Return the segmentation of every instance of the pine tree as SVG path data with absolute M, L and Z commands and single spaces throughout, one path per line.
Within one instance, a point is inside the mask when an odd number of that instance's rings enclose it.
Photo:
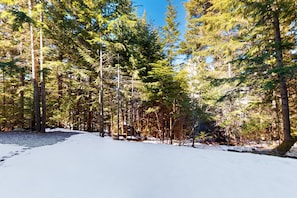
M 294 1 L 288 1 L 280 2 L 282 1 L 249 2 L 245 2 L 248 10 L 252 16 L 258 15 L 260 17 L 255 19 L 255 28 L 256 32 L 261 29 L 265 31 L 261 33 L 264 41 L 261 42 L 265 50 L 268 50 L 270 56 L 262 56 L 263 63 L 269 65 L 268 73 L 276 73 L 281 97 L 282 121 L 283 126 L 284 142 L 280 146 L 276 148 L 277 153 L 281 155 L 285 154 L 292 146 L 296 140 L 292 137 L 291 132 L 290 114 L 288 94 L 287 79 L 288 72 L 293 62 L 289 57 L 284 57 L 296 44 L 296 37 L 289 33 L 292 25 L 295 23 L 296 10 L 294 9 L 295 3 Z M 264 43 L 265 39 L 269 39 L 269 43 Z
M 92 125 L 90 120 L 98 119 L 102 120 L 100 125 L 102 132 L 103 128 L 102 119 L 106 120 L 106 116 L 102 114 L 102 102 L 101 105 L 101 115 L 97 114 L 95 109 L 99 109 L 95 94 L 98 90 L 100 82 L 106 83 L 110 79 L 102 79 L 101 76 L 108 77 L 108 68 L 113 62 L 114 55 L 110 53 L 113 46 L 113 38 L 109 35 L 115 35 L 114 24 L 118 21 L 122 20 L 124 15 L 128 14 L 132 11 L 130 1 L 88 1 L 84 2 L 56 2 L 47 5 L 48 15 L 47 22 L 48 30 L 55 30 L 47 32 L 49 36 L 60 51 L 63 58 L 59 59 L 68 67 L 66 72 L 71 71 L 72 78 L 88 82 L 89 85 L 82 89 L 78 88 L 80 93 L 74 101 L 77 101 L 77 105 L 90 103 L 89 110 L 85 107 L 80 107 L 84 113 L 75 112 L 76 118 L 72 118 L 75 120 L 86 120 L 77 114 L 86 115 L 88 122 L 88 129 Z M 99 68 L 103 62 L 103 75 L 99 75 Z M 75 104 L 67 105 L 70 99 L 65 99 L 65 107 L 70 107 Z M 105 87 L 106 93 L 110 87 Z M 89 96 L 82 98 L 81 94 Z M 105 97 L 100 100 L 105 102 Z M 101 89 L 100 94 L 103 93 Z
M 166 20 L 165 18 L 166 24 L 163 28 L 164 36 L 163 40 L 164 46 L 164 50 L 167 57 L 171 65 L 173 64 L 174 58 L 175 58 L 177 54 L 177 50 L 179 47 L 179 36 L 180 34 L 178 28 L 179 24 L 177 21 L 177 12 L 172 2 L 172 0 L 167 0 L 168 5 L 167 7 Z
M 30 56 L 28 49 L 29 49 L 28 36 L 29 36 L 27 22 L 31 22 L 31 20 L 25 13 L 27 7 L 26 2 L 8 1 L 1 3 L 0 26 L 0 32 L 2 43 L 0 52 L 4 62 L 1 67 L 7 72 L 8 76 L 12 84 L 6 81 L 7 90 L 11 90 L 12 95 L 8 97 L 14 98 L 7 104 L 11 107 L 9 111 L 13 117 L 7 117 L 4 119 L 9 120 L 10 123 L 8 128 L 30 128 L 31 106 L 31 91 L 28 85 L 28 79 L 25 79 L 25 76 L 29 76 L 27 61 Z M 14 2 L 18 5 L 14 7 Z M 1 97 L 6 96 L 1 94 Z M 4 127 L 5 129 L 5 124 L 2 123 Z M 18 10 L 14 9 L 17 7 Z
M 207 68 L 210 64 L 210 70 L 220 71 L 220 74 L 216 74 L 211 82 L 220 86 L 226 86 L 221 95 L 221 99 L 234 98 L 233 103 L 230 107 L 234 110 L 236 98 L 244 96 L 251 101 L 252 95 L 258 96 L 258 100 L 263 106 L 270 93 L 268 90 L 277 90 L 277 84 L 279 84 L 282 101 L 282 105 L 284 133 L 285 141 L 290 145 L 294 142 L 290 134 L 289 104 L 288 102 L 286 72 L 293 68 L 284 64 L 292 65 L 289 51 L 296 44 L 294 36 L 291 32 L 294 25 L 294 17 L 296 13 L 294 9 L 294 1 L 288 1 L 284 2 L 276 1 L 235 1 L 229 0 L 223 1 L 193 0 L 185 4 L 189 14 L 188 19 L 188 30 L 186 36 L 186 47 L 184 51 L 189 52 L 193 60 L 198 60 L 197 64 Z M 265 91 L 264 94 L 259 94 L 260 90 Z M 274 77 L 278 75 L 278 80 Z
M 210 116 L 216 120 L 217 124 L 225 127 L 227 133 L 234 133 L 225 126 L 225 122 L 231 119 L 229 117 L 235 109 L 230 109 L 227 103 L 222 105 L 217 102 L 224 96 L 229 94 L 228 98 L 232 99 L 231 93 L 239 82 L 234 76 L 236 72 L 240 73 L 240 71 L 235 71 L 234 65 L 232 65 L 232 60 L 238 56 L 234 52 L 239 52 L 242 48 L 243 44 L 235 39 L 240 33 L 236 32 L 236 28 L 241 25 L 246 25 L 241 21 L 235 20 L 234 14 L 229 10 L 236 10 L 231 1 L 199 1 L 195 0 L 184 3 L 188 13 L 187 18 L 187 31 L 185 35 L 185 42 L 183 45 L 183 51 L 189 58 L 188 65 L 190 86 L 192 93 L 192 100 L 197 102 L 196 108 L 200 115 L 197 116 L 198 123 L 208 122 Z M 223 81 L 228 78 L 232 80 Z M 226 83 L 215 83 L 222 81 Z M 237 126 L 231 127 L 230 129 Z

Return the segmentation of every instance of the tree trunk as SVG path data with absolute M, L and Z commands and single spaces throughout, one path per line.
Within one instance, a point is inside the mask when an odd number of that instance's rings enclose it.
M 169 113 L 171 114 L 168 116 L 170 116 L 169 121 L 169 132 L 170 140 L 170 144 L 173 144 L 173 138 L 172 137 L 174 125 L 173 122 L 174 124 L 173 119 L 173 113 Z
M 30 41 L 31 59 L 32 77 L 33 84 L 34 90 L 34 113 L 35 121 L 34 125 L 36 131 L 39 132 L 41 131 L 41 127 L 40 108 L 39 89 L 38 84 L 38 74 L 36 60 L 35 56 L 35 52 L 34 41 L 35 43 L 33 28 L 33 24 L 30 23 Z M 28 0 L 29 14 L 30 17 L 32 17 L 33 3 L 33 1 L 32 0 Z
M 173 144 L 174 134 L 175 122 L 176 124 L 177 119 L 173 117 L 176 115 L 177 111 L 177 109 L 176 100 L 174 100 L 172 107 L 172 112 L 169 113 L 169 120 L 170 118 L 169 123 L 170 121 L 169 128 L 170 144 Z
M 6 118 L 7 118 L 6 107 L 6 85 L 5 81 L 6 83 L 5 77 L 5 73 L 3 69 L 2 71 L 3 75 L 2 76 L 3 92 L 3 103 L 2 107 L 3 117 Z M 3 120 L 5 121 L 1 124 L 4 126 L 2 126 L 5 131 L 6 125 L 6 120 Z M 0 130 L 1 132 L 1 127 Z
M 118 65 L 117 72 L 118 77 L 117 82 L 117 138 L 119 141 L 120 129 L 120 111 L 121 107 L 120 98 L 120 69 L 119 65 Z M 119 64 L 119 57 L 118 59 L 118 64 Z
M 131 91 L 131 98 L 130 103 L 131 107 L 130 112 L 130 118 L 131 132 L 131 136 L 134 136 L 135 135 L 134 130 L 135 129 L 134 126 L 135 113 L 134 108 L 134 80 L 133 75 L 132 73 L 131 86 L 132 86 Z
M 182 144 L 183 138 L 183 130 L 182 123 L 184 123 L 184 117 L 183 117 L 179 119 L 178 122 L 178 130 L 179 142 L 179 146 L 183 145 Z
M 87 131 L 91 131 L 93 130 L 92 127 L 93 114 L 91 105 L 92 103 L 92 91 L 89 91 L 88 101 L 89 105 L 88 111 L 87 126 Z M 89 80 L 90 85 L 91 85 L 92 79 L 90 75 Z
M 287 89 L 286 78 L 283 74 L 279 73 L 278 75 L 279 79 L 281 96 L 282 119 L 283 124 L 284 142 L 275 149 L 275 151 L 281 155 L 283 155 L 290 150 L 290 149 L 294 144 L 295 142 L 291 135 L 290 124 L 289 106 Z M 279 19 L 279 14 L 277 9 L 273 14 L 274 35 L 275 39 L 276 64 L 277 68 L 282 68 L 284 67 L 283 62 L 283 56 L 282 45 L 280 28 Z
M 158 135 L 161 131 L 162 135 L 162 141 L 164 144 L 165 136 L 164 127 L 162 131 L 161 121 L 160 120 L 163 120 L 162 113 L 161 111 L 161 118 L 159 119 L 158 112 L 156 111 L 154 112 L 156 117 L 158 130 Z
M 195 145 L 195 138 L 196 134 L 195 133 L 195 128 L 193 124 L 192 129 L 192 146 L 194 149 Z
M 41 26 L 40 31 L 40 68 L 41 72 L 40 74 L 41 88 L 41 92 L 42 116 L 41 120 L 42 118 L 41 132 L 45 133 L 46 123 L 46 100 L 45 83 L 45 75 L 43 69 L 43 64 L 44 60 L 43 55 L 43 31 Z M 41 11 L 40 16 L 40 22 L 43 23 L 43 14 Z
M 125 114 L 124 109 L 119 109 L 121 110 L 121 114 L 120 112 L 121 116 L 120 124 L 121 124 L 120 130 L 120 134 L 124 136 L 128 134 L 125 134 L 125 130 L 124 126 L 125 120 Z
M 93 132 L 92 121 L 93 117 L 93 113 L 91 109 L 89 107 L 88 112 L 87 127 L 87 131 L 91 132 L 92 130 Z M 91 97 L 90 95 L 89 97 Z
M 100 59 L 100 97 L 99 95 L 100 101 L 100 128 L 99 132 L 101 137 L 104 137 L 104 109 L 103 92 L 103 60 L 102 43 L 100 43 L 100 49 L 99 53 Z
M 25 84 L 25 77 L 23 69 L 22 69 L 20 73 L 20 80 L 21 84 L 22 88 L 21 86 L 20 97 L 20 102 L 19 106 L 20 110 L 19 119 L 19 126 L 20 128 L 24 128 L 24 89 L 23 91 Z
M 62 100 L 64 91 L 63 90 L 63 76 L 62 71 L 61 73 L 58 66 L 57 68 L 57 72 L 56 76 L 58 84 L 57 85 L 58 91 L 57 106 L 58 104 L 57 108 L 59 111 L 57 112 L 61 113 Z M 59 53 L 58 59 L 62 64 L 63 58 L 63 54 L 61 53 Z M 65 124 L 64 122 L 63 125 L 60 119 L 57 124 L 60 128 L 64 126 Z M 70 89 L 68 89 L 68 94 L 70 94 Z M 65 94 L 67 94 L 66 92 Z
M 23 129 L 24 127 L 25 129 L 24 114 L 24 96 L 25 78 L 25 69 L 23 68 L 20 69 L 20 74 L 19 78 L 20 82 L 20 87 L 21 87 L 19 95 L 19 107 L 20 109 L 18 119 L 18 127 Z M 19 53 L 20 57 L 23 57 L 23 52 L 22 54 L 23 48 L 23 43 L 21 42 L 19 46 Z

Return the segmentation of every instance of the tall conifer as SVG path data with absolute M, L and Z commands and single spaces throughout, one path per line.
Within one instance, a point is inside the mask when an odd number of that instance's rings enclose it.
M 177 21 L 177 13 L 176 8 L 173 4 L 172 0 L 167 0 L 168 5 L 167 6 L 166 19 L 165 17 L 166 24 L 163 28 L 164 38 L 163 37 L 164 49 L 165 53 L 171 65 L 172 63 L 173 65 L 173 61 L 177 54 L 177 50 L 179 47 L 179 37 L 180 33 L 178 29 L 179 24 Z
M 188 14 L 188 29 L 186 35 L 187 52 L 190 52 L 193 60 L 200 60 L 195 64 L 199 65 L 209 71 L 225 71 L 225 73 L 221 73 L 220 77 L 215 77 L 216 80 L 211 81 L 213 84 L 222 85 L 230 84 L 232 86 L 224 89 L 225 95 L 222 99 L 228 96 L 236 97 L 241 96 L 244 92 L 249 95 L 256 94 L 263 99 L 258 101 L 263 103 L 266 92 L 260 94 L 259 91 L 267 88 L 271 88 L 281 93 L 282 107 L 283 129 L 285 143 L 282 145 L 289 145 L 288 149 L 294 142 L 290 133 L 289 103 L 288 100 L 286 75 L 293 64 L 289 51 L 296 45 L 296 38 L 292 33 L 292 28 L 295 23 L 296 12 L 294 8 L 295 2 L 290 0 L 286 1 L 277 1 L 273 0 L 267 1 L 241 1 L 225 0 L 221 1 L 215 0 L 192 0 L 185 3 Z M 286 152 L 286 149 L 276 149 L 282 154 Z M 275 76 L 278 76 L 278 84 L 275 77 Z M 229 107 L 234 107 L 234 103 Z

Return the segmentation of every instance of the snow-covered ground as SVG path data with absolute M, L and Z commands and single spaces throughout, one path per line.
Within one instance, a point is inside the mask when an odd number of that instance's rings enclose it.
M 237 153 L 215 150 L 197 149 L 160 144 L 154 144 L 135 142 L 115 141 L 109 138 L 101 138 L 94 134 L 80 133 L 65 134 L 61 133 L 53 133 L 44 137 L 36 137 L 32 143 L 28 140 L 19 144 L 22 134 L 18 134 L 18 139 L 14 136 L 7 138 L 0 136 L 0 159 L 4 159 L 0 163 L 0 196 L 7 198 L 143 198 L 195 198 L 199 197 L 220 198 L 230 197 L 251 198 L 263 198 L 295 197 L 297 182 L 297 160 L 244 153 Z

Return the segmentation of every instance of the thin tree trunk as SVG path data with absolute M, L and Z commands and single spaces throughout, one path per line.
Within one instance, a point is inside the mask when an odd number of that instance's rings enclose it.
M 196 137 L 195 128 L 195 118 L 194 109 L 192 109 L 192 123 L 193 121 L 192 126 L 192 146 L 194 149 L 195 145 L 195 135 Z
M 124 126 L 125 120 L 125 114 L 124 109 L 121 109 L 121 119 L 120 124 L 121 122 L 121 127 L 120 134 L 124 136 L 128 135 L 127 134 L 126 135 Z
M 103 92 L 103 60 L 102 43 L 100 43 L 100 53 L 99 51 L 100 59 L 100 98 L 99 96 L 100 100 L 100 130 L 99 130 L 101 138 L 102 137 L 104 137 L 104 109 Z
M 192 129 L 192 146 L 194 149 L 195 145 L 195 128 L 193 124 Z
M 93 131 L 92 124 L 93 117 L 93 113 L 91 109 L 91 106 L 88 110 L 88 114 L 87 125 L 87 131 Z M 91 102 L 92 98 L 92 96 L 90 92 L 89 94 L 89 102 Z
M 143 131 L 141 129 L 140 121 L 139 108 L 137 103 L 136 115 L 136 119 L 135 123 L 136 121 L 136 126 L 137 132 Z
M 57 82 L 58 93 L 57 106 L 58 104 L 57 108 L 59 111 L 60 114 L 61 112 L 61 108 L 63 93 L 63 76 L 62 72 L 59 71 L 59 67 L 57 67 L 57 76 L 56 74 Z M 61 52 L 58 57 L 58 59 L 62 64 L 63 58 L 63 56 Z M 61 122 L 60 119 L 57 124 L 58 124 L 58 127 L 63 127 L 63 124 L 66 124 Z M 68 91 L 68 94 L 70 94 L 70 88 Z
M 41 132 L 45 133 L 46 123 L 46 100 L 45 83 L 45 75 L 43 69 L 44 58 L 43 55 L 43 31 L 41 26 L 40 31 L 40 66 L 41 74 L 40 72 L 41 90 L 41 94 L 42 112 L 42 119 Z M 41 12 L 40 15 L 40 22 L 43 23 L 43 12 Z
M 3 92 L 3 104 L 2 109 L 4 119 L 5 118 L 7 118 L 6 107 L 6 86 L 5 73 L 3 69 L 2 71 L 3 75 L 2 76 Z M 3 123 L 2 126 L 3 124 L 3 128 L 5 131 L 6 125 L 6 121 L 5 119 Z M 1 127 L 0 130 L 1 132 Z
M 157 120 L 158 134 L 161 132 L 162 132 L 162 141 L 164 144 L 165 134 L 164 130 L 162 130 L 161 124 L 160 120 L 164 119 L 161 117 L 161 119 L 159 119 L 158 112 L 154 111 L 156 112 L 154 112 Z
M 183 117 L 179 119 L 178 122 L 178 127 L 179 141 L 179 146 L 183 145 L 182 144 L 183 138 L 183 131 L 182 122 L 184 122 L 184 118 Z
M 120 74 L 119 59 L 119 54 L 118 56 L 118 61 L 117 76 L 118 74 L 117 78 L 118 76 L 117 83 L 117 138 L 119 141 L 120 131 L 120 110 L 121 106 L 120 99 Z
M 170 144 L 173 144 L 174 135 L 174 131 L 175 125 L 177 121 L 177 120 L 172 117 L 172 114 L 170 117 L 170 126 L 169 130 L 170 140 Z
M 92 126 L 93 114 L 91 106 L 92 102 L 92 91 L 89 91 L 88 101 L 89 105 L 89 107 L 87 111 L 88 111 L 87 126 L 87 131 L 92 131 Z M 91 86 L 92 79 L 90 75 L 89 79 L 89 83 Z
M 34 38 L 33 26 L 30 22 L 30 42 L 31 58 L 32 76 L 33 85 L 34 89 L 34 113 L 35 121 L 34 125 L 36 131 L 39 132 L 41 131 L 41 125 L 40 110 L 40 106 L 38 81 L 38 76 L 36 60 L 35 56 L 35 52 L 34 43 L 35 39 Z M 32 17 L 33 3 L 33 1 L 32 0 L 28 0 L 29 14 L 30 17 Z
M 19 107 L 20 109 L 18 119 L 19 119 L 18 124 L 19 125 L 18 127 L 22 129 L 25 127 L 24 124 L 24 94 L 25 78 L 25 70 L 26 69 L 22 68 L 20 70 L 20 77 L 19 75 L 20 83 L 20 88 L 21 86 L 19 97 Z M 23 48 L 23 44 L 21 41 L 19 48 L 19 53 L 20 57 L 23 57 L 23 52 L 22 54 Z
M 173 114 L 169 113 L 171 114 L 168 116 L 170 116 L 169 121 L 169 132 L 170 140 L 170 144 L 173 144 L 172 136 L 173 126 Z
M 130 80 L 132 80 L 131 84 L 132 82 L 131 97 L 131 102 L 130 100 L 131 104 L 130 117 L 131 132 L 131 136 L 134 136 L 135 135 L 134 130 L 135 129 L 134 126 L 134 120 L 135 118 L 134 113 L 135 115 L 134 106 L 134 78 L 132 73 L 132 79 Z
M 290 123 L 289 106 L 287 88 L 286 79 L 284 75 L 282 74 L 278 75 L 279 79 L 281 96 L 282 105 L 281 103 L 282 109 L 282 117 L 283 127 L 284 139 L 283 143 L 278 146 L 275 150 L 278 154 L 283 155 L 290 150 L 290 148 L 294 145 L 295 141 L 291 135 Z M 273 20 L 274 29 L 275 43 L 276 61 L 276 65 L 279 69 L 284 67 L 283 62 L 283 56 L 282 45 L 280 28 L 279 19 L 279 15 L 278 11 L 274 11 Z
M 20 75 L 21 88 L 20 95 L 20 102 L 19 107 L 20 109 L 19 120 L 20 118 L 19 122 L 20 128 L 24 128 L 24 91 L 23 89 L 25 85 L 25 77 L 23 69 L 22 68 Z
M 170 120 L 168 121 L 170 122 L 169 127 L 170 145 L 171 144 L 173 144 L 174 134 L 174 129 L 176 121 L 175 117 L 174 119 L 174 114 L 175 116 L 177 111 L 176 108 L 176 100 L 174 100 L 172 110 L 172 112 L 170 112 L 169 117 Z

